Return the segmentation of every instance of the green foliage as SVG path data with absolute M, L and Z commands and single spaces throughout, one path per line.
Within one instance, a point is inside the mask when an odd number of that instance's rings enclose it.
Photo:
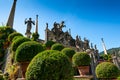
M 102 54 L 101 56 L 100 54 L 100 59 L 102 59 L 106 61 L 108 61 L 112 60 L 111 54 L 107 54 L 106 56 L 106 54 Z
M 9 34 L 10 34 L 15 31 L 13 29 L 9 27 L 1 26 L 0 29 L 0 61 L 4 60 L 3 59 L 4 53 L 5 55 L 5 50 L 8 46 L 10 44 L 6 44 L 8 43 L 7 39 Z
M 44 50 L 41 44 L 37 42 L 33 41 L 28 41 L 23 43 L 17 48 L 15 56 L 15 61 L 20 62 L 24 62 L 31 61 L 34 56 L 40 52 Z
M 51 48 L 52 50 L 56 50 L 60 51 L 65 48 L 64 47 L 62 44 L 56 43 L 54 44 L 53 44 Z
M 116 48 L 112 48 L 107 50 L 108 54 L 112 54 L 112 53 L 116 52 L 116 53 L 120 58 L 120 52 L 119 54 L 120 48 L 120 47 Z M 104 54 L 104 51 L 103 51 L 99 53 L 101 54 L 100 55 Z
M 32 35 L 32 39 L 33 41 L 37 41 L 38 38 L 39 40 L 39 34 L 37 33 L 33 33 Z
M 96 72 L 95 70 L 96 74 L 96 76 L 99 78 L 117 78 L 119 74 L 119 70 L 113 63 L 107 62 L 103 62 L 99 64 L 98 64 L 96 68 Z
M 7 26 L 3 26 L 5 27 L 2 27 L 2 31 L 4 34 L 4 32 L 8 34 L 8 36 L 11 32 L 12 33 L 16 31 L 12 28 Z M 1 31 L 0 30 L 0 32 L 1 32 Z
M 4 74 L 0 74 L 0 80 L 4 80 L 3 75 Z
M 44 51 L 35 56 L 32 60 L 27 69 L 26 76 L 26 80 L 73 80 L 72 66 L 67 56 L 58 51 L 54 50 L 48 50 Z
M 5 39 L 0 39 L 0 48 L 2 48 L 5 41 L 3 40 Z
M 46 45 L 45 44 L 41 45 L 43 46 L 44 50 L 46 50 Z
M 47 41 L 45 44 L 47 48 L 49 48 L 54 44 L 56 43 L 53 41 Z
M 20 37 L 18 38 L 14 41 L 13 42 L 11 46 L 12 51 L 14 51 L 15 52 L 19 45 L 23 43 L 23 42 L 30 41 L 30 39 L 25 37 Z
M 74 50 L 70 48 L 65 48 L 62 50 L 62 54 L 63 53 L 69 57 L 69 58 L 73 58 L 71 57 L 75 54 L 75 50 Z
M 13 42 L 17 39 L 21 37 L 24 37 L 22 36 L 16 36 L 12 39 L 12 43 Z
M 2 71 L 0 69 L 0 80 L 4 80 Z
M 85 52 L 81 52 L 74 54 L 72 58 L 72 63 L 73 61 L 74 66 L 78 66 L 76 67 L 81 66 L 86 66 L 90 65 L 91 59 L 89 55 Z
M 0 48 L 0 58 L 4 56 L 4 49 Z
M 117 80 L 120 80 L 120 76 L 119 77 L 118 75 Z
M 9 34 L 13 33 L 14 31 L 15 33 L 15 30 L 9 27 L 3 26 L 1 27 L 0 28 L 0 39 L 2 39 L 6 40 Z
M 16 36 L 24 36 L 20 33 L 16 32 L 12 33 L 8 36 L 8 41 L 12 41 L 12 39 Z

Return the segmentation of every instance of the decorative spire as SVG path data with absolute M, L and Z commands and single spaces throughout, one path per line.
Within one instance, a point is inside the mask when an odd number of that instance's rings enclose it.
M 9 27 L 13 28 L 14 18 L 16 5 L 17 0 L 14 0 L 11 10 L 8 20 L 6 26 L 11 26 Z
M 108 55 L 107 54 L 107 52 L 105 44 L 103 38 L 101 38 L 102 42 L 102 45 L 104 50 L 104 54 Z
M 35 33 L 38 33 L 38 15 L 36 15 L 36 29 Z

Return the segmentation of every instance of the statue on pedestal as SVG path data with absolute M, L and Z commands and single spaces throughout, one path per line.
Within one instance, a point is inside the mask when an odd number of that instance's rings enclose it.
M 35 25 L 35 22 L 31 20 L 33 19 L 31 18 L 28 19 L 30 20 L 25 19 L 25 24 L 27 24 L 27 27 L 25 35 L 28 35 L 26 36 L 30 37 L 31 33 L 32 24 Z

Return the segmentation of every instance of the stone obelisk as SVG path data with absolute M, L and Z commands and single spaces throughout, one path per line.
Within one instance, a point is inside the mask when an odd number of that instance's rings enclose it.
M 38 15 L 36 15 L 36 26 L 35 33 L 38 33 Z
M 107 52 L 105 44 L 103 38 L 101 38 L 102 42 L 102 45 L 104 50 L 104 54 L 108 55 L 107 54 Z
M 8 26 L 12 28 L 13 28 L 14 19 L 15 13 L 16 4 L 17 0 L 14 0 L 10 13 L 6 26 Z

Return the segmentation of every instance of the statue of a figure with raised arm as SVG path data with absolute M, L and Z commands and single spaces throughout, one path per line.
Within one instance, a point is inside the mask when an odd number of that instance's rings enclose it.
M 25 35 L 30 34 L 31 34 L 32 23 L 34 26 L 35 24 L 34 20 L 33 22 L 31 17 L 30 19 L 29 17 L 29 20 L 25 19 L 25 24 L 27 24 L 27 27 Z

